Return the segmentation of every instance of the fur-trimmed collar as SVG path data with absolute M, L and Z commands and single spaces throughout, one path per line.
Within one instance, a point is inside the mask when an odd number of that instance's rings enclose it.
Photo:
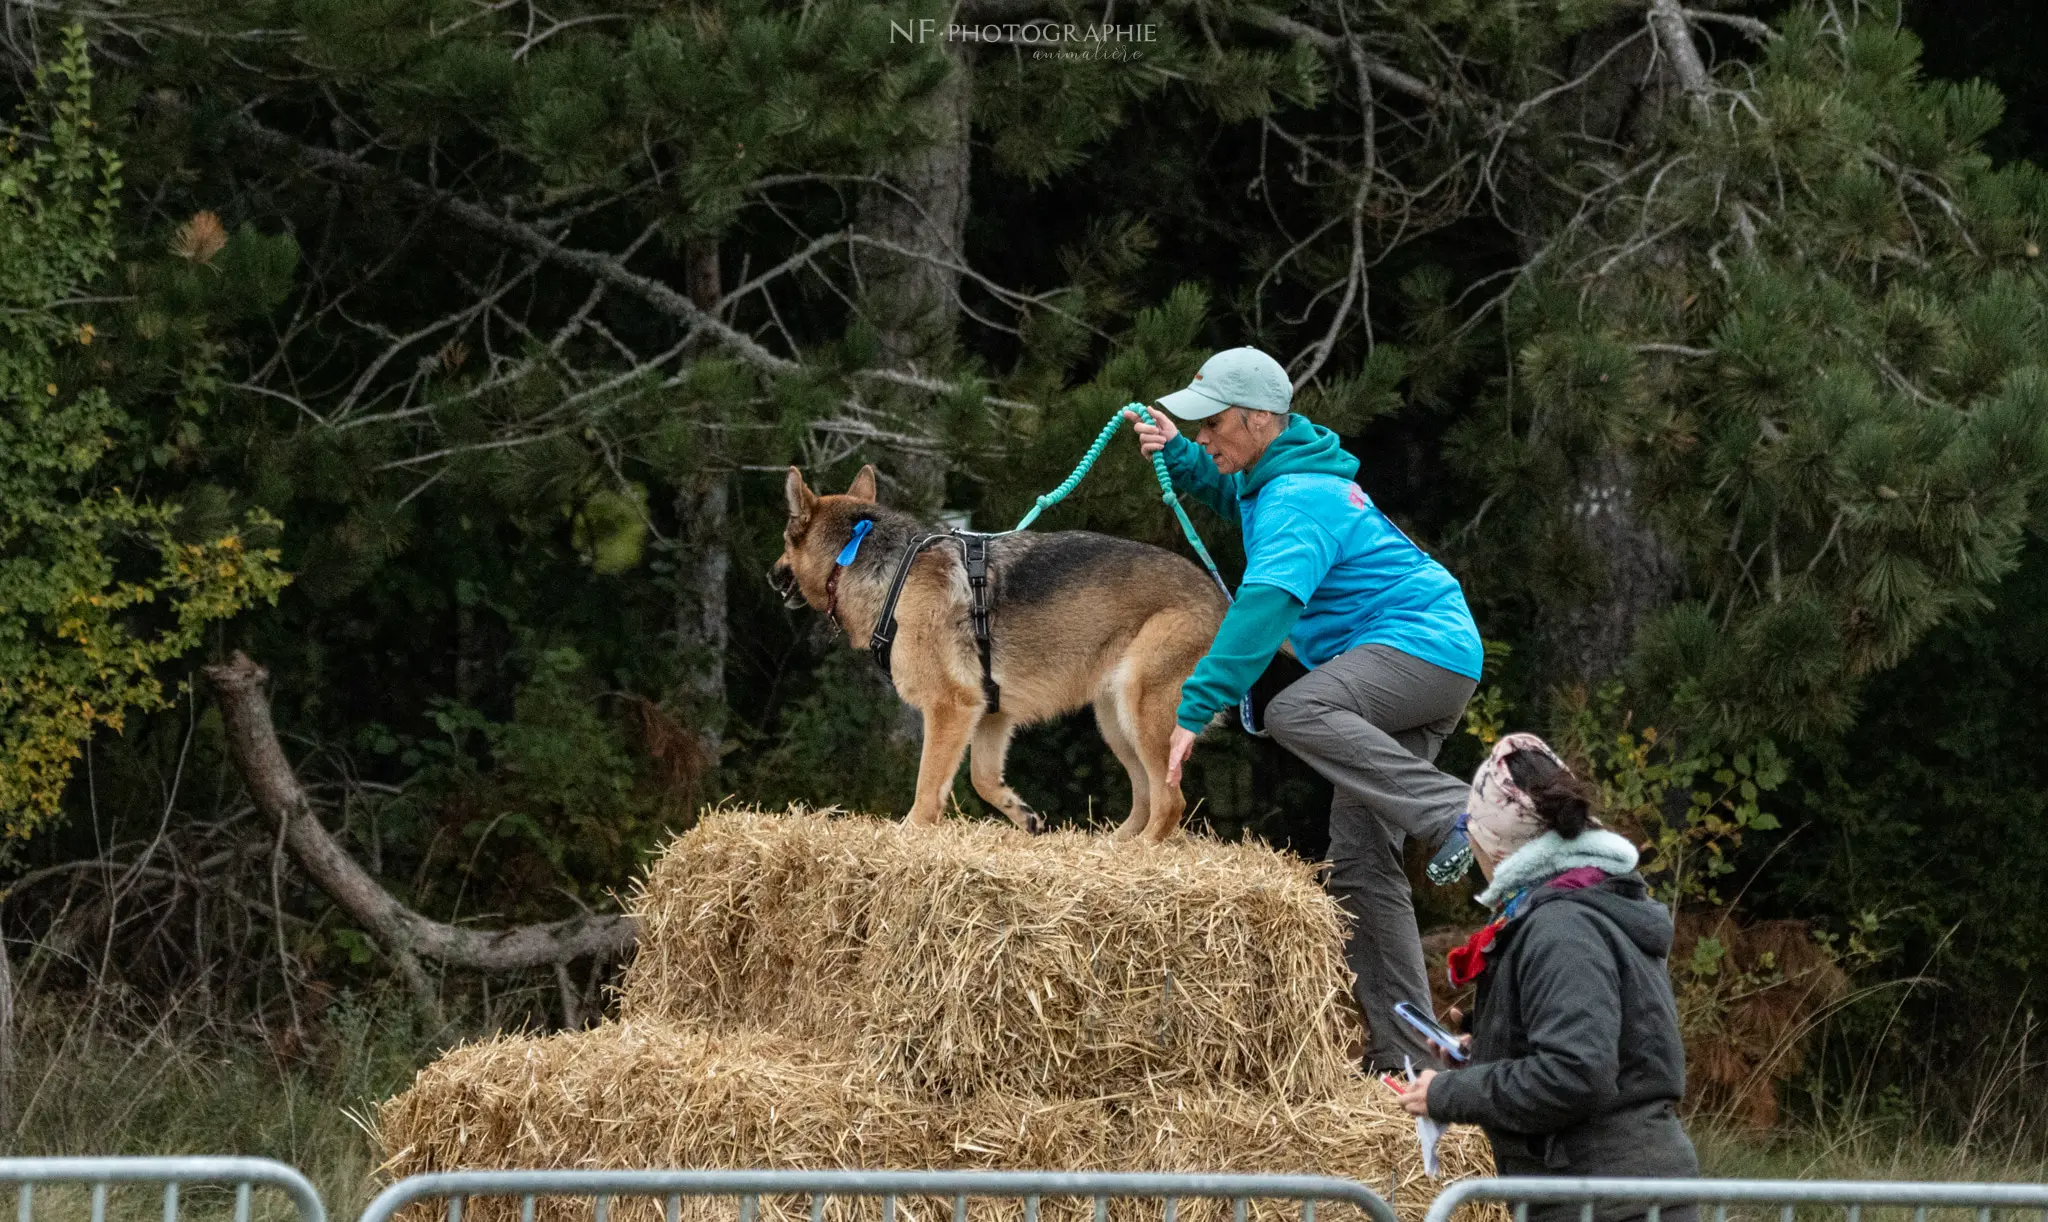
M 1571 868 L 1593 866 L 1610 875 L 1626 874 L 1636 868 L 1639 858 L 1636 848 L 1624 837 L 1607 830 L 1590 829 L 1569 840 L 1550 830 L 1514 852 L 1496 867 L 1491 883 L 1476 897 L 1478 903 L 1494 909 L 1516 892 L 1549 879 Z

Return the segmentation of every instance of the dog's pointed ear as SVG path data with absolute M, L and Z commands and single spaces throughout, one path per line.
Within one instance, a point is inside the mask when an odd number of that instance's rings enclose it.
M 799 523 L 808 519 L 818 498 L 807 486 L 798 468 L 791 465 L 785 483 L 785 491 L 790 521 Z
M 873 464 L 867 464 L 862 467 L 850 486 L 846 495 L 857 501 L 872 503 L 877 502 L 877 472 Z

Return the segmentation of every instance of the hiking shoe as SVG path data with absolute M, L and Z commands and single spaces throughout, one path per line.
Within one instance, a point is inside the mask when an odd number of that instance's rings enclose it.
M 1428 863 L 1425 873 L 1432 883 L 1438 886 L 1449 886 L 1463 879 L 1472 863 L 1473 857 L 1467 827 L 1470 813 L 1461 813 L 1451 832 Z

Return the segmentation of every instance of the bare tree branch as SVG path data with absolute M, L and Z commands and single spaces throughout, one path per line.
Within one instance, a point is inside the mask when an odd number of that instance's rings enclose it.
M 1757 42 L 1768 42 L 1778 38 L 1777 32 L 1766 22 L 1752 17 L 1715 11 L 1688 8 L 1683 10 L 1684 18 L 1695 23 L 1708 22 L 1724 24 L 1734 28 Z
M 241 128 L 266 148 L 293 156 L 309 167 L 385 186 L 414 202 L 435 207 L 466 226 L 559 265 L 579 270 L 636 296 L 662 312 L 687 324 L 691 334 L 707 333 L 752 365 L 774 374 L 798 370 L 798 363 L 769 351 L 748 336 L 699 308 L 687 295 L 658 280 L 629 270 L 616 255 L 565 246 L 532 224 L 514 220 L 402 176 L 381 169 L 339 151 L 307 145 L 247 119 Z
M 1656 31 L 1659 44 L 1669 58 L 1681 86 L 1702 116 L 1710 114 L 1708 98 L 1711 92 L 1711 80 L 1689 30 L 1684 11 L 1677 0 L 1649 0 L 1649 20 Z
M 1235 14 L 1248 23 L 1268 31 L 1306 42 L 1330 53 L 1346 52 L 1348 43 L 1357 46 L 1357 39 L 1340 37 L 1290 17 L 1253 6 L 1237 9 Z M 1375 57 L 1365 54 L 1361 47 L 1357 51 L 1373 81 L 1432 106 L 1455 107 L 1462 104 L 1460 99 Z
M 230 756 L 258 808 L 282 829 L 285 846 L 299 866 L 389 953 L 418 990 L 425 979 L 416 960 L 423 956 L 456 967 L 491 972 L 512 971 L 565 963 L 585 956 L 614 957 L 634 947 L 637 930 L 631 918 L 620 915 L 590 915 L 496 931 L 469 930 L 435 921 L 403 905 L 348 854 L 314 815 L 310 800 L 281 749 L 263 688 L 269 673 L 238 650 L 228 663 L 205 668 L 220 704 Z

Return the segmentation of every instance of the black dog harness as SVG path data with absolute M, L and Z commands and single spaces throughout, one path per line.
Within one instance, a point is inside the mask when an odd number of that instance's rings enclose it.
M 992 676 L 989 592 L 988 542 L 994 536 L 984 533 L 954 530 L 942 533 L 929 533 L 913 537 L 898 564 L 869 643 L 870 654 L 885 676 L 891 678 L 891 654 L 897 630 L 896 608 L 913 562 L 920 553 L 933 544 L 948 541 L 960 544 L 971 593 L 970 620 L 979 656 L 986 712 L 1000 712 L 1000 688 Z

